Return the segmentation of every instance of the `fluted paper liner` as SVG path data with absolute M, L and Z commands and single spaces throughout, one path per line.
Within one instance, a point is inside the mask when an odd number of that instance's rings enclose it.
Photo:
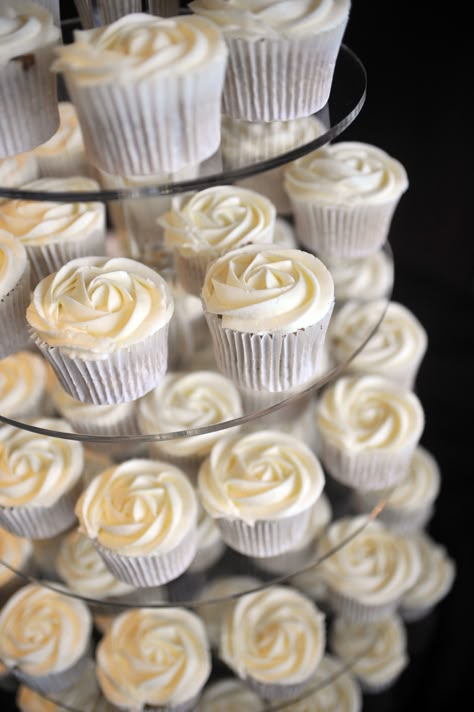
M 395 613 L 401 600 L 401 595 L 394 598 L 384 604 L 372 605 L 362 603 L 351 597 L 337 591 L 328 583 L 328 602 L 333 611 L 350 621 L 356 623 L 370 623 L 379 621 L 387 618 Z
M 244 680 L 248 685 L 261 699 L 274 702 L 283 701 L 290 703 L 292 699 L 296 698 L 304 692 L 307 687 L 311 677 L 300 683 L 287 684 L 269 683 L 265 683 L 257 680 L 249 676 Z
M 81 29 L 89 29 L 93 28 L 95 24 L 94 19 L 94 10 L 92 0 L 74 0 L 74 4 L 78 13 L 81 25 Z
M 327 331 L 333 308 L 333 303 L 326 315 L 316 324 L 285 334 L 278 333 L 254 334 L 223 328 L 220 316 L 204 311 L 211 334 L 216 361 L 219 370 L 233 381 L 238 387 L 250 390 L 278 392 L 287 391 L 308 382 L 317 375 Z
M 40 177 L 61 177 L 88 176 L 90 172 L 89 164 L 83 151 L 70 151 L 66 148 L 53 154 L 43 155 L 35 155 L 39 168 Z
M 78 660 L 69 668 L 60 671 L 38 676 L 27 673 L 18 667 L 13 669 L 14 676 L 22 683 L 31 689 L 47 695 L 65 690 L 71 687 L 84 673 L 91 656 L 90 648 L 88 647 Z
M 179 0 L 149 0 L 149 8 L 151 13 L 163 17 L 170 17 L 175 16 L 179 14 L 180 4 Z
M 27 263 L 24 271 L 18 282 L 12 290 L 6 295 L 0 298 L 0 318 L 2 326 L 2 333 L 0 341 L 0 360 L 28 347 L 31 343 L 30 336 L 26 319 L 26 311 L 31 299 L 30 288 L 30 276 L 31 272 L 29 263 Z
M 109 24 L 130 13 L 137 13 L 142 11 L 142 4 L 141 0 L 97 0 L 101 22 L 105 25 Z
M 307 528 L 311 509 L 307 508 L 295 515 L 273 520 L 258 520 L 252 526 L 241 520 L 220 518 L 215 520 L 224 541 L 232 548 L 244 554 L 258 558 L 273 556 L 284 553 L 297 546 L 301 540 Z

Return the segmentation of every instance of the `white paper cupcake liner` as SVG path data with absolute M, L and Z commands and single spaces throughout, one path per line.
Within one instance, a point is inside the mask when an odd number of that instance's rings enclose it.
M 54 44 L 25 55 L 12 59 L 0 67 L 0 105 L 3 109 L 0 113 L 0 159 L 29 151 L 50 139 L 59 127 L 59 118 L 55 76 L 49 70 L 54 57 Z
M 63 149 L 60 153 L 45 155 L 36 155 L 39 168 L 39 173 L 41 177 L 60 177 L 83 176 L 89 175 L 89 165 L 84 152 L 69 152 Z
M 186 570 L 195 556 L 197 539 L 196 530 L 193 525 L 174 549 L 166 553 L 144 556 L 127 556 L 103 547 L 95 540 L 94 544 L 107 567 L 116 578 L 135 587 L 151 587 L 162 585 L 176 578 Z
M 416 607 L 406 607 L 401 604 L 398 610 L 399 615 L 405 623 L 414 623 L 420 621 L 430 615 L 435 608 L 435 604 Z
M 28 347 L 32 343 L 30 337 L 28 326 L 26 319 L 26 311 L 31 299 L 30 278 L 30 267 L 28 263 L 20 279 L 13 289 L 6 295 L 0 298 L 0 319 L 2 327 L 2 337 L 0 340 L 0 360 Z
M 167 341 L 168 323 L 160 329 L 140 342 L 123 348 L 101 360 L 90 360 L 69 357 L 60 347 L 50 347 L 31 329 L 31 335 L 38 348 L 52 366 L 61 385 L 67 393 L 77 400 L 101 405 L 118 403 L 137 399 L 154 388 L 165 374 L 167 366 Z
M 93 28 L 95 24 L 94 19 L 94 8 L 93 10 L 92 0 L 74 0 L 74 4 L 78 13 L 82 29 L 89 29 Z
M 278 555 L 288 551 L 296 546 L 305 533 L 310 515 L 310 507 L 296 515 L 274 520 L 258 520 L 252 527 L 241 520 L 220 518 L 215 520 L 223 539 L 231 548 L 249 556 L 260 558 Z
M 101 23 L 105 25 L 111 23 L 127 14 L 142 12 L 142 4 L 141 0 L 97 0 L 97 2 Z
M 201 293 L 207 269 L 213 258 L 206 255 L 196 255 L 189 257 L 182 256 L 178 251 L 175 254 L 175 264 L 178 282 L 187 293 L 199 297 Z
M 200 692 L 199 694 L 194 696 L 189 701 L 183 702 L 177 705 L 153 706 L 146 705 L 146 712 L 193 712 L 196 708 L 200 696 Z
M 175 16 L 179 14 L 180 4 L 179 0 L 149 0 L 149 9 L 152 14 L 157 15 L 163 17 L 171 17 Z
M 69 668 L 64 670 L 40 676 L 36 676 L 28 673 L 19 668 L 13 668 L 13 674 L 18 680 L 30 688 L 46 695 L 65 690 L 72 686 L 84 673 L 89 663 L 91 656 L 90 646 L 88 647 L 78 660 Z
M 395 613 L 400 602 L 399 597 L 384 604 L 374 605 L 369 605 L 361 603 L 353 598 L 339 592 L 328 584 L 328 602 L 331 609 L 338 614 L 352 622 L 362 624 L 375 622 L 386 619 Z
M 286 391 L 306 383 L 317 375 L 333 305 L 324 318 L 316 324 L 287 334 L 251 334 L 223 328 L 219 316 L 205 312 L 206 318 L 211 334 L 215 356 L 219 370 L 232 380 L 238 387 L 250 390 L 277 392 Z
M 254 40 L 226 37 L 229 57 L 223 96 L 223 112 L 233 117 L 251 121 L 263 121 L 288 120 L 308 116 L 317 112 L 325 106 L 329 97 L 337 58 L 348 18 L 331 30 L 313 36 L 275 39 L 269 38 Z
M 300 683 L 287 684 L 265 683 L 249 676 L 244 680 L 248 685 L 261 699 L 273 702 L 281 701 L 289 703 L 291 700 L 296 698 L 304 692 L 308 684 L 310 678 Z

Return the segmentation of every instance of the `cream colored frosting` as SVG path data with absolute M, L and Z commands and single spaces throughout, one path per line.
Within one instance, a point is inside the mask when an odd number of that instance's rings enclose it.
M 183 609 L 169 608 L 165 609 L 137 609 L 122 614 L 116 618 L 110 629 L 99 644 L 97 651 L 97 673 L 102 690 L 109 701 L 118 706 L 130 709 L 143 709 L 145 705 L 173 707 L 189 701 L 200 692 L 211 672 L 211 660 L 204 625 L 194 613 Z
M 201 697 L 196 712 L 262 712 L 264 709 L 264 703 L 260 698 L 241 681 L 235 678 L 226 678 L 213 683 L 207 687 Z
M 276 246 L 268 247 L 254 245 L 233 250 L 215 261 L 208 269 L 201 296 L 207 312 L 222 315 L 222 327 L 249 333 L 265 333 L 270 332 L 291 333 L 319 322 L 331 310 L 334 300 L 334 293 L 332 277 L 327 269 L 319 259 L 305 251 L 280 248 Z
M 15 573 L 5 566 L 1 565 L 2 563 L 6 563 L 16 571 L 23 571 L 25 567 L 31 559 L 33 548 L 31 542 L 27 539 L 16 536 L 5 530 L 0 527 L 0 588 L 16 578 Z
M 380 621 L 369 623 L 357 623 L 351 622 L 341 617 L 336 618 L 331 628 L 330 637 L 330 646 L 337 656 L 344 662 L 351 665 L 351 669 L 354 675 L 360 680 L 364 687 L 376 689 L 381 688 L 395 680 L 408 663 L 406 632 L 401 619 L 395 614 Z
M 75 242 L 89 237 L 95 230 L 99 233 L 105 230 L 105 205 L 99 202 L 61 202 L 18 199 L 12 199 L 0 203 L 0 227 L 12 234 L 26 246 L 38 246 L 58 242 Z M 60 178 L 40 178 L 23 185 L 21 189 L 45 192 L 79 192 L 99 190 L 99 184 L 95 180 L 81 176 Z
M 267 38 L 313 35 L 326 32 L 347 21 L 350 7 L 350 0 L 275 0 L 271 2 L 267 0 L 195 0 L 188 4 L 192 11 L 208 18 L 220 26 L 226 36 L 234 37 Z
M 318 556 L 322 557 L 332 552 L 320 565 L 328 585 L 335 591 L 368 606 L 382 606 L 399 600 L 408 589 L 418 580 L 421 569 L 420 557 L 415 546 L 409 539 L 393 533 L 378 521 L 373 520 L 369 521 L 363 516 L 354 516 L 339 519 L 333 522 L 318 543 Z
M 34 149 L 34 154 L 41 157 L 46 157 L 64 152 L 79 152 L 84 150 L 82 134 L 75 106 L 70 102 L 63 101 L 58 103 L 60 122 L 59 127 L 55 134 L 46 142 Z
M 142 13 L 131 13 L 108 25 L 89 30 L 74 32 L 74 43 L 57 48 L 58 59 L 53 63 L 53 71 L 74 75 L 74 81 L 89 84 L 119 79 L 123 82 L 136 82 L 152 76 L 173 76 L 185 74 L 207 66 L 209 62 L 227 58 L 227 48 L 218 28 L 206 19 L 193 16 L 182 16 L 165 19 Z
M 340 377 L 324 391 L 318 403 L 317 424 L 322 434 L 333 444 L 347 452 L 355 454 L 366 451 L 396 452 L 409 446 L 416 446 L 424 428 L 424 412 L 418 397 L 413 393 L 380 376 L 359 375 Z
M 45 361 L 37 354 L 27 351 L 20 351 L 0 361 L 0 413 L 7 417 L 20 418 L 34 410 L 36 415 L 40 414 L 41 401 L 46 391 L 47 372 Z
M 223 375 L 210 371 L 196 371 L 188 373 L 168 373 L 158 386 L 138 401 L 137 409 L 140 428 L 145 433 L 162 433 L 183 431 L 203 427 L 210 427 L 215 424 L 232 420 L 243 415 L 241 400 L 238 390 L 230 380 Z M 158 442 L 154 445 L 160 452 L 177 457 L 197 456 L 203 457 L 209 453 L 215 443 L 226 435 L 226 429 L 196 436 L 184 437 Z
M 238 518 L 251 525 L 260 520 L 274 520 L 296 515 L 312 506 L 321 495 L 325 481 L 324 473 L 318 460 L 310 448 L 296 438 L 278 431 L 266 430 L 243 436 L 228 435 L 216 444 L 200 469 L 198 477 L 198 491 L 204 508 L 214 518 Z
M 164 214 L 158 222 L 164 227 L 164 244 L 179 251 L 183 256 L 206 255 L 210 257 L 217 257 L 228 251 L 247 244 L 256 243 L 272 243 L 275 224 L 276 212 L 275 206 L 264 196 L 252 190 L 234 186 L 217 186 L 202 190 L 180 204 L 175 201 L 171 210 Z
M 436 542 L 426 533 L 421 532 L 411 536 L 411 542 L 415 545 L 421 560 L 421 573 L 418 579 L 410 589 L 404 594 L 400 607 L 411 611 L 429 609 L 441 601 L 448 593 L 453 585 L 456 574 L 456 563 L 448 554 L 445 548 Z
M 287 587 L 273 586 L 258 592 L 245 595 L 238 599 L 227 616 L 223 626 L 219 655 L 241 679 L 250 678 L 262 683 L 284 685 L 303 683 L 314 674 L 323 656 L 326 638 L 324 616 L 312 602 L 303 595 Z
M 38 173 L 38 168 L 36 160 L 33 153 L 21 153 L 0 160 L 0 186 L 5 187 L 10 187 L 19 186 L 29 181 L 36 180 Z
M 76 511 L 82 532 L 105 547 L 130 556 L 168 552 L 177 546 L 197 520 L 197 505 L 195 493 L 185 474 L 177 468 L 164 462 L 142 459 L 131 459 L 96 476 L 82 494 L 76 506 Z
M 32 327 L 49 346 L 60 346 L 68 355 L 96 359 L 107 358 L 108 353 L 139 342 L 168 323 L 173 313 L 173 300 L 165 280 L 154 270 L 134 260 L 122 258 L 86 257 L 71 260 L 57 272 L 43 279 L 36 287 L 27 314 L 27 319 Z
M 328 337 L 330 341 L 332 354 L 337 363 L 344 363 L 352 356 L 365 338 L 373 331 L 383 314 L 383 318 L 376 331 L 362 350 L 350 361 L 349 368 L 351 372 L 363 372 L 385 376 L 405 385 L 410 385 L 411 377 L 416 374 L 427 347 L 427 334 L 421 323 L 408 308 L 397 302 L 382 299 L 366 303 L 347 302 L 332 319 L 329 328 Z
M 25 0 L 9 0 L 0 5 L 0 65 L 6 64 L 10 60 L 35 51 L 41 47 L 59 42 L 61 35 L 60 30 L 54 26 L 53 17 L 50 12 L 36 3 Z
M 285 187 L 291 198 L 299 200 L 354 206 L 361 204 L 381 204 L 398 200 L 408 187 L 408 179 L 403 165 L 380 148 L 365 143 L 355 142 L 336 142 L 299 158 L 290 165 L 285 174 Z
M 0 228 L 0 299 L 6 297 L 16 286 L 24 273 L 27 266 L 27 255 L 24 247 L 14 236 Z
M 87 597 L 102 599 L 110 597 L 124 595 L 134 591 L 132 587 L 116 579 L 107 568 L 91 541 L 76 529 L 67 534 L 62 541 L 56 560 L 56 568 L 59 575 L 71 590 Z
M 73 666 L 86 651 L 91 635 L 92 621 L 88 608 L 82 601 L 53 591 L 39 584 L 28 584 L 14 594 L 0 612 L 0 657 L 8 667 L 18 667 L 26 673 L 36 676 L 43 676 L 53 673 L 58 673 Z
M 367 257 L 341 260 L 327 259 L 326 264 L 332 275 L 335 287 L 335 292 L 337 303 L 349 300 L 368 301 L 379 299 L 385 297 L 390 294 L 394 281 L 394 271 L 393 262 L 382 248 Z
M 84 460 L 83 447 L 80 442 L 19 429 L 6 425 L 0 443 L 0 506 L 7 507 L 22 506 L 26 507 L 51 506 L 78 482 L 82 473 Z M 51 418 L 39 418 L 28 421 L 35 427 L 56 431 L 72 432 L 68 424 L 61 419 Z
M 352 672 L 345 670 L 342 662 L 333 656 L 326 654 L 323 658 L 308 688 L 318 690 L 299 701 L 285 706 L 285 712 L 362 712 L 362 694 L 358 683 Z
M 78 401 L 67 393 L 56 380 L 51 392 L 51 398 L 56 409 L 64 419 L 70 422 L 73 427 L 81 426 L 86 428 L 93 433 L 94 427 L 112 427 L 116 424 L 133 417 L 135 407 L 133 401 L 126 402 L 110 405 L 99 405 Z

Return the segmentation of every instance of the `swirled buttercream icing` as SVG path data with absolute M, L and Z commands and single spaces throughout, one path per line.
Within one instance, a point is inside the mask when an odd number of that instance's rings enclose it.
M 250 243 L 272 243 L 276 214 L 275 206 L 265 197 L 255 191 L 235 186 L 218 186 L 205 189 L 195 194 L 180 205 L 176 203 L 172 209 L 161 217 L 159 221 L 164 228 L 164 239 L 167 246 L 177 250 L 184 256 L 192 256 L 198 254 L 206 254 L 216 257 L 228 251 Z
M 250 678 L 262 683 L 284 685 L 303 683 L 314 674 L 323 656 L 326 638 L 324 616 L 310 600 L 298 592 L 284 586 L 273 586 L 258 592 L 244 595 L 235 603 L 223 624 L 219 652 L 220 656 L 241 679 Z
M 307 693 L 304 698 L 285 707 L 285 712 L 362 712 L 362 695 L 360 687 L 352 671 L 345 669 L 344 663 L 333 656 L 326 654 L 323 658 L 311 682 L 308 686 Z M 315 692 L 309 693 L 312 688 Z
M 427 534 L 421 532 L 412 536 L 411 540 L 418 552 L 421 560 L 421 573 L 418 579 L 414 584 L 402 597 L 401 606 L 401 611 L 427 611 L 440 602 L 448 593 L 453 585 L 456 574 L 456 563 L 449 555 L 445 547 L 437 543 Z
M 0 186 L 7 187 L 19 186 L 25 183 L 37 179 L 38 169 L 36 159 L 32 153 L 21 153 L 0 160 Z
M 318 543 L 318 557 L 323 557 L 331 553 L 320 565 L 327 583 L 335 591 L 368 606 L 382 606 L 399 600 L 406 591 L 410 589 L 419 577 L 421 569 L 420 558 L 414 544 L 407 538 L 393 533 L 376 520 L 369 521 L 363 516 L 343 517 L 333 522 Z
M 0 506 L 7 507 L 22 506 L 26 507 L 51 506 L 77 483 L 82 473 L 84 460 L 83 447 L 80 442 L 19 429 L 6 425 L 0 441 Z M 38 418 L 28 422 L 35 427 L 56 431 L 72 432 L 68 424 L 63 419 L 49 418 Z
M 375 300 L 385 297 L 390 294 L 394 281 L 394 273 L 393 262 L 382 249 L 362 258 L 341 260 L 327 259 L 326 264 L 330 271 L 334 281 L 336 300 L 340 302 L 351 300 L 357 300 L 361 302 Z
M 0 229 L 0 300 L 7 296 L 18 283 L 27 267 L 27 256 L 24 246 L 12 235 L 7 231 Z
M 196 712 L 262 712 L 264 708 L 264 703 L 258 696 L 241 681 L 235 678 L 227 678 L 216 682 L 206 688 L 200 699 Z
M 71 152 L 79 152 L 84 150 L 82 134 L 78 120 L 75 106 L 70 102 L 63 101 L 58 103 L 58 107 L 60 120 L 59 127 L 55 134 L 46 142 L 34 149 L 34 155 L 41 157 L 46 157 L 60 153 L 64 151 Z
M 0 657 L 8 667 L 21 669 L 25 673 L 40 677 L 66 670 L 72 667 L 86 651 L 91 636 L 92 620 L 88 608 L 82 601 L 53 591 L 39 584 L 30 584 L 23 587 L 10 598 L 0 613 Z
M 329 441 L 346 452 L 355 454 L 366 451 L 395 452 L 409 445 L 416 446 L 424 428 L 424 413 L 420 402 L 415 394 L 380 376 L 360 375 L 340 377 L 324 391 L 318 403 L 317 416 L 317 423 L 321 433 Z
M 72 260 L 55 273 L 43 279 L 36 287 L 26 315 L 30 325 L 49 346 L 59 346 L 72 356 L 97 359 L 106 358 L 108 353 L 139 342 L 168 323 L 173 313 L 173 301 L 165 280 L 152 269 L 134 260 L 126 258 L 85 257 Z
M 58 42 L 61 36 L 59 28 L 55 27 L 51 13 L 36 3 L 25 0 L 9 0 L 0 5 L 0 65 L 4 65 L 10 60 L 33 52 L 41 47 Z
M 194 613 L 179 608 L 155 609 L 144 609 L 131 610 L 118 616 L 99 644 L 97 652 L 97 672 L 100 686 L 108 700 L 121 708 L 143 709 L 147 706 L 171 708 L 190 701 L 200 692 L 211 672 L 211 660 L 204 625 Z
M 14 236 L 26 246 L 40 246 L 49 243 L 79 241 L 88 237 L 95 231 L 102 232 L 105 227 L 105 208 L 102 203 L 85 201 L 65 202 L 44 201 L 20 199 L 12 199 L 0 203 L 0 227 Z M 47 193 L 56 191 L 61 192 L 67 191 L 74 192 L 95 191 L 99 190 L 99 185 L 95 180 L 80 176 L 66 178 L 40 178 L 23 185 L 22 189 Z
M 22 537 L 18 537 L 1 528 L 0 529 L 0 588 L 16 578 L 14 571 L 19 571 L 23 571 L 30 560 L 32 555 L 33 549 L 31 542 L 27 539 Z M 1 564 L 5 563 L 12 567 L 13 571 Z
M 191 373 L 175 373 L 167 374 L 159 385 L 139 401 L 137 407 L 140 427 L 144 433 L 161 433 L 183 431 L 196 428 L 207 427 L 239 417 L 243 414 L 241 400 L 238 390 L 230 380 L 224 376 L 212 371 L 196 371 Z M 179 457 L 207 455 L 214 444 L 225 435 L 227 431 L 223 430 L 197 436 L 185 437 L 156 443 L 157 448 L 164 453 Z
M 300 250 L 252 245 L 231 251 L 215 261 L 207 271 L 201 297 L 207 311 L 221 316 L 222 327 L 249 333 L 265 333 L 269 332 L 290 333 L 317 323 L 330 311 L 334 301 L 333 281 L 330 273 L 319 259 L 307 252 Z
M 233 37 L 268 38 L 301 36 L 323 33 L 342 23 L 347 22 L 350 6 L 350 0 L 278 0 L 271 2 L 267 0 L 195 0 L 189 4 L 192 11 L 208 18 L 217 24 L 227 36 Z
M 168 552 L 178 545 L 197 518 L 197 505 L 195 493 L 185 474 L 175 467 L 164 462 L 142 459 L 132 459 L 105 471 L 94 478 L 78 500 L 76 511 L 82 532 L 106 548 L 117 551 L 129 556 Z
M 222 36 L 216 25 L 203 18 L 192 16 L 182 16 L 165 19 L 142 13 L 131 13 L 111 24 L 90 30 L 74 32 L 74 42 L 57 49 L 59 57 L 52 65 L 53 71 L 74 75 L 74 80 L 87 84 L 101 82 L 118 81 L 122 83 L 139 81 L 151 76 L 183 75 L 207 66 L 209 62 L 221 58 L 225 61 L 227 50 Z
M 312 506 L 321 495 L 325 480 L 320 463 L 310 448 L 296 438 L 278 431 L 267 430 L 247 435 L 229 435 L 218 442 L 200 468 L 198 479 L 198 489 L 203 506 L 212 517 L 240 519 L 250 525 L 261 520 L 280 519 L 298 514 Z
M 102 599 L 115 596 L 119 596 L 127 594 L 134 590 L 132 587 L 116 579 L 107 568 L 92 542 L 78 531 L 74 530 L 68 533 L 62 540 L 55 563 L 58 574 L 71 590 L 87 597 Z
M 393 615 L 380 621 L 362 624 L 349 621 L 341 617 L 336 618 L 331 628 L 330 635 L 330 645 L 335 654 L 346 664 L 350 664 L 352 673 L 358 678 L 365 689 L 380 689 L 393 682 L 407 665 L 408 659 L 406 633 L 403 623 L 397 615 Z
M 358 142 L 336 142 L 306 155 L 290 164 L 285 174 L 285 187 L 290 196 L 303 201 L 313 201 L 354 206 L 360 204 L 381 204 L 398 200 L 408 187 L 408 180 L 405 169 L 401 163 L 381 149 L 372 145 Z
M 46 391 L 47 375 L 47 370 L 45 362 L 39 355 L 28 351 L 21 351 L 0 361 L 0 412 L 3 416 L 17 418 L 27 415 L 34 409 L 39 416 L 42 399 Z

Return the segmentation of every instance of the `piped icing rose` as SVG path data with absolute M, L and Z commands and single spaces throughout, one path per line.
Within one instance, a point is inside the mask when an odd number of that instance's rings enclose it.
M 191 700 L 200 692 L 211 672 L 211 660 L 204 627 L 198 616 L 186 610 L 177 608 L 153 609 L 146 608 L 129 611 L 118 616 L 99 644 L 97 652 L 97 672 L 100 685 L 107 699 L 121 708 L 134 709 L 143 709 L 147 706 L 173 708 Z
M 26 351 L 21 351 L 0 361 L 0 413 L 7 417 L 20 418 L 34 410 L 36 415 L 40 414 L 41 401 L 45 392 L 47 381 L 47 370 L 45 362 L 39 355 Z
M 32 555 L 33 549 L 31 542 L 27 539 L 22 537 L 18 537 L 5 530 L 0 528 L 0 588 L 10 581 L 16 578 L 14 571 L 18 571 L 22 571 Z M 4 562 L 14 570 L 1 565 Z
M 392 289 L 394 281 L 394 274 L 393 263 L 383 250 L 379 250 L 364 258 L 338 260 L 332 259 L 326 260 L 326 264 L 330 271 L 334 281 L 336 299 L 339 303 L 348 300 L 369 301 L 379 299 L 389 295 Z
M 46 142 L 34 149 L 34 154 L 41 157 L 46 157 L 57 154 L 63 151 L 81 151 L 84 149 L 81 129 L 79 124 L 75 107 L 71 102 L 62 101 L 58 103 L 60 122 L 59 128 L 53 136 Z
M 10 59 L 33 52 L 40 47 L 58 42 L 61 36 L 60 30 L 53 23 L 53 16 L 47 10 L 36 3 L 25 0 L 10 0 L 0 6 L 0 65 L 6 64 Z
M 17 239 L 7 231 L 0 229 L 0 300 L 7 296 L 18 283 L 27 267 L 27 255 L 24 247 Z
M 456 565 L 454 561 L 449 555 L 445 547 L 437 543 L 427 534 L 421 532 L 410 538 L 419 553 L 421 563 L 421 575 L 411 588 L 404 594 L 401 604 L 402 611 L 413 611 L 420 610 L 427 611 L 443 599 L 451 589 L 456 575 Z
M 168 323 L 173 311 L 173 301 L 165 281 L 152 269 L 134 260 L 126 258 L 85 257 L 72 260 L 55 273 L 43 279 L 35 289 L 31 303 L 27 311 L 27 319 L 34 330 L 51 346 L 59 346 L 72 355 L 97 359 L 106 358 L 107 354 L 125 346 L 137 343 Z
M 307 694 L 300 701 L 292 703 L 285 707 L 286 712 L 362 712 L 362 694 L 358 682 L 352 673 L 342 661 L 331 655 L 326 654 L 323 658 L 312 681 L 308 687 Z M 310 694 L 311 688 L 316 691 Z
M 242 596 L 232 608 L 223 624 L 220 648 L 220 656 L 236 673 L 242 679 L 250 678 L 259 682 L 280 685 L 297 684 L 308 680 L 315 672 L 323 656 L 326 638 L 325 633 L 324 616 L 311 601 L 298 592 L 282 586 L 274 586 L 264 590 Z
M 251 525 L 258 521 L 268 519 L 279 519 L 295 515 L 313 505 L 322 493 L 325 480 L 321 465 L 311 450 L 298 439 L 278 431 L 267 430 L 244 436 L 233 435 L 227 436 L 215 445 L 199 471 L 198 487 L 202 505 L 213 518 L 225 517 L 238 518 Z
M 330 273 L 319 259 L 306 251 L 253 245 L 232 251 L 215 261 L 208 269 L 201 297 L 208 312 L 222 316 L 222 327 L 249 333 L 264 333 L 269 332 L 290 333 L 316 323 L 322 319 L 332 307 L 334 300 L 333 282 Z

